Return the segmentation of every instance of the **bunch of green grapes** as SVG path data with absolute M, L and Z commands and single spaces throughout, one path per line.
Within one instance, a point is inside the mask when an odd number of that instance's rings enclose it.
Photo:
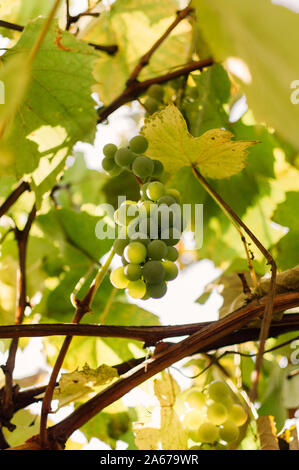
M 119 228 L 119 236 L 114 242 L 114 251 L 121 257 L 122 265 L 111 272 L 110 279 L 112 284 L 119 289 L 126 289 L 130 296 L 137 299 L 160 298 L 164 296 L 167 290 L 167 283 L 178 276 L 178 268 L 175 262 L 178 257 L 178 252 L 174 245 L 178 243 L 185 226 L 181 211 L 179 191 L 172 189 L 168 189 L 157 178 L 163 171 L 163 164 L 158 160 L 152 160 L 143 154 L 149 145 L 145 137 L 137 135 L 130 140 L 128 147 L 117 149 L 113 144 L 109 144 L 104 147 L 105 158 L 120 168 L 126 168 L 136 176 L 140 184 L 140 201 L 124 201 L 114 213 L 114 219 Z M 106 163 L 104 158 L 103 167 L 108 171 Z
M 163 173 L 163 166 L 160 161 L 151 159 L 144 155 L 135 157 L 128 168 L 137 176 L 140 183 L 140 201 L 124 201 L 114 213 L 114 218 L 119 228 L 118 237 L 114 242 L 114 251 L 121 257 L 122 265 L 111 272 L 110 279 L 115 288 L 126 289 L 130 296 L 137 299 L 160 298 L 164 296 L 167 290 L 167 283 L 175 279 L 178 274 L 178 268 L 175 262 L 178 257 L 178 252 L 174 245 L 178 243 L 185 226 L 180 207 L 180 193 L 174 189 L 167 189 L 162 182 L 157 180 L 157 175 Z M 132 155 L 146 151 L 148 143 L 143 136 L 139 135 L 130 140 L 128 150 Z M 113 154 L 116 164 L 124 163 L 119 156 L 118 150 Z M 106 145 L 104 151 L 107 155 Z
M 216 381 L 210 384 L 206 390 L 202 391 L 194 387 L 184 396 L 184 406 L 183 423 L 188 432 L 189 437 L 193 443 L 190 449 L 199 449 L 206 450 L 218 449 L 226 450 L 228 445 L 232 444 L 238 440 L 240 433 L 239 428 L 245 424 L 248 419 L 248 415 L 243 406 L 239 403 L 229 387 L 224 382 Z

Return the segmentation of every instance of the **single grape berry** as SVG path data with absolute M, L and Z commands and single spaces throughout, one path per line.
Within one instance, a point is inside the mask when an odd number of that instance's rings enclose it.
M 146 281 L 151 284 L 157 284 L 161 283 L 164 279 L 165 273 L 164 267 L 160 261 L 152 260 L 154 261 L 149 261 L 144 264 L 142 273 L 145 280 Z
M 198 409 L 191 409 L 193 410 L 187 412 L 184 416 L 183 419 L 184 427 L 189 431 L 197 431 L 200 425 L 203 423 L 204 415 L 202 411 Z
M 162 282 L 153 284 L 148 283 L 147 286 L 147 292 L 152 298 L 157 299 L 162 297 L 166 294 L 167 288 L 167 286 L 165 282 Z
M 180 195 L 179 191 L 173 188 L 169 189 L 166 190 L 166 195 L 168 195 L 174 198 L 179 205 L 181 199 L 181 195 Z
M 246 412 L 242 406 L 238 404 L 233 404 L 231 408 L 229 409 L 228 418 L 231 421 L 239 427 L 243 425 L 247 421 L 247 417 L 248 417 Z
M 164 171 L 164 167 L 162 163 L 158 160 L 153 160 L 154 164 L 154 168 L 153 171 L 152 176 L 156 177 L 160 176 L 163 172 Z
M 114 241 L 113 246 L 113 248 L 116 253 L 120 256 L 122 256 L 124 249 L 128 244 L 129 243 L 129 239 L 125 238 L 124 239 L 120 238 L 118 238 Z
M 234 423 L 230 421 L 226 421 L 220 428 L 219 431 L 220 438 L 224 441 L 228 443 L 232 442 L 238 439 L 239 435 L 239 431 L 238 427 Z
M 165 257 L 168 260 L 174 262 L 178 259 L 178 252 L 176 248 L 172 246 L 168 246 L 167 253 Z
M 112 158 L 113 158 L 117 150 L 117 146 L 115 144 L 109 143 L 110 144 L 106 144 L 103 148 L 103 152 L 105 156 L 106 157 L 111 159 Z
M 150 183 L 146 183 L 142 185 L 140 189 L 140 193 L 142 200 L 149 200 L 149 198 L 147 196 L 146 192 L 147 188 Z
M 219 425 L 223 424 L 227 419 L 228 414 L 226 408 L 223 404 L 218 402 L 213 402 L 215 403 L 210 404 L 207 409 L 207 416 L 209 421 L 214 424 Z
M 141 266 L 138 264 L 127 264 L 124 269 L 124 273 L 127 278 L 130 281 L 136 281 L 140 279 L 141 278 L 142 270 Z
M 165 195 L 165 187 L 162 183 L 158 181 L 156 181 L 149 183 L 146 190 L 146 194 L 150 200 L 155 201 L 157 201 Z
M 224 397 L 230 394 L 230 390 L 228 386 L 223 382 L 219 381 L 215 381 L 210 384 L 208 390 L 209 395 L 211 399 L 217 402 L 221 402 Z
M 129 145 L 129 146 L 133 153 L 142 154 L 146 151 L 148 147 L 148 143 L 147 139 L 143 136 L 141 135 L 137 135 L 130 140 Z
M 206 423 L 201 424 L 199 428 L 198 427 L 197 437 L 200 442 L 205 443 L 211 443 L 215 442 L 218 438 L 219 432 L 217 426 L 209 422 L 204 422 Z
M 177 229 L 170 227 L 172 228 L 167 229 L 162 231 L 161 236 L 161 238 L 167 245 L 172 246 L 176 245 L 179 242 L 180 238 L 180 233 Z
M 177 204 L 177 202 L 175 198 L 169 195 L 163 195 L 165 196 L 161 196 L 157 201 L 158 205 L 160 205 L 164 204 L 168 206 L 171 206 L 173 204 Z
M 146 284 L 141 280 L 137 280 L 135 281 L 131 281 L 129 282 L 127 291 L 129 295 L 133 298 L 140 299 L 142 299 L 146 293 Z
M 147 91 L 147 95 L 157 100 L 158 101 L 162 101 L 164 94 L 164 90 L 162 86 L 158 84 L 154 84 L 150 86 Z
M 118 166 L 118 165 L 114 163 L 114 167 L 108 172 L 110 176 L 114 177 L 120 175 L 122 173 L 123 169 Z
M 133 173 L 137 176 L 141 178 L 146 178 L 152 174 L 154 166 L 153 161 L 149 158 L 145 156 L 138 156 L 134 161 L 132 167 Z
M 137 264 L 143 263 L 144 262 L 146 258 L 147 252 L 146 248 L 142 243 L 133 241 L 133 242 L 128 243 L 130 244 L 125 247 L 124 254 L 125 258 L 128 263 Z
M 167 245 L 161 240 L 156 239 L 150 242 L 147 248 L 148 252 L 148 256 L 153 260 L 161 260 L 166 257 L 168 249 Z M 165 267 L 163 263 L 164 268 L 165 270 Z
M 138 204 L 139 208 L 139 213 L 141 218 L 154 217 L 157 207 L 155 203 L 153 201 L 147 200 L 145 201 L 143 201 Z
M 132 152 L 132 151 L 127 148 L 123 147 L 120 147 L 116 152 L 114 158 L 117 165 L 123 168 L 126 168 L 130 166 L 133 161 L 135 157 L 135 156 Z
M 165 276 L 164 280 L 167 281 L 169 281 L 173 280 L 177 277 L 178 273 L 178 268 L 176 264 L 170 261 L 167 260 L 162 263 L 165 270 Z
M 114 218 L 115 222 L 119 225 L 125 226 L 138 217 L 139 213 L 139 209 L 136 202 L 128 200 L 121 204 L 121 206 L 116 210 L 114 214 Z
M 115 167 L 115 163 L 113 159 L 107 157 L 104 157 L 103 161 L 102 159 L 102 168 L 105 170 L 103 171 L 110 172 Z
M 149 96 L 145 99 L 144 106 L 147 112 L 151 114 L 152 114 L 158 110 L 160 105 L 159 101 L 156 100 L 156 99 Z
M 122 266 L 123 267 L 119 267 L 113 270 L 110 275 L 110 280 L 113 286 L 119 289 L 122 289 L 127 287 L 129 282 L 124 273 L 124 267 Z
M 199 390 L 192 390 L 187 393 L 185 400 L 189 407 L 193 409 L 198 409 L 200 410 L 205 406 L 206 402 L 206 398 L 204 394 Z

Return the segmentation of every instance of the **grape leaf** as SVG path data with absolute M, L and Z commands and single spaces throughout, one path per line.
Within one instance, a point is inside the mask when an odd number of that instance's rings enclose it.
M 160 403 L 160 429 L 154 428 L 149 425 L 142 427 L 136 425 L 134 429 L 135 435 L 135 442 L 138 448 L 144 450 L 158 449 L 161 446 L 163 450 L 182 450 L 187 449 L 187 435 L 173 407 L 175 403 L 176 397 L 180 390 L 180 389 L 177 383 L 170 374 L 164 372 L 162 375 L 162 379 L 154 379 L 154 391 L 156 396 Z
M 147 0 L 140 2 L 133 0 L 121 0 L 114 3 L 109 11 L 101 13 L 100 17 L 90 21 L 85 29 L 80 32 L 79 37 L 86 41 L 98 44 L 114 44 L 118 45 L 118 51 L 112 56 L 103 53 L 95 65 L 94 73 L 98 83 L 95 88 L 99 95 L 100 100 L 106 105 L 123 91 L 129 75 L 139 60 L 162 35 L 174 19 L 177 8 L 177 2 L 166 0 L 159 1 Z M 149 63 L 140 74 L 140 78 L 145 79 L 165 72 L 173 67 L 177 67 L 188 60 L 191 31 L 190 23 L 186 20 L 181 22 L 155 52 Z M 165 64 L 168 65 L 165 71 Z M 158 3 L 160 7 L 156 8 Z
M 281 269 L 293 268 L 296 264 L 299 264 L 299 226 L 297 214 L 299 203 L 299 192 L 291 191 L 286 193 L 286 199 L 278 205 L 272 217 L 273 221 L 289 229 L 288 233 L 281 239 L 277 245 L 277 262 Z
M 90 368 L 86 363 L 81 370 L 77 369 L 72 372 L 62 374 L 58 386 L 55 390 L 53 398 L 59 400 L 59 408 L 69 403 L 81 399 L 92 392 L 94 388 L 100 385 L 104 385 L 112 381 L 113 379 L 118 377 L 117 370 L 104 364 L 101 365 L 95 369 Z
M 299 65 L 296 47 L 290 47 L 290 44 L 297 44 L 299 40 L 299 15 L 288 9 L 267 0 L 253 0 L 249 2 L 241 2 L 237 0 L 228 0 L 223 8 L 222 0 L 195 0 L 199 20 L 198 24 L 217 62 L 226 60 L 226 65 L 237 78 L 246 94 L 247 100 L 257 119 L 270 125 L 298 149 L 299 143 L 297 128 L 299 113 L 299 107 L 291 102 L 292 84 L 299 75 Z
M 94 49 L 75 38 L 67 32 L 62 32 L 54 21 L 53 22 L 32 65 L 32 78 L 23 103 L 20 107 L 7 139 L 7 147 L 15 156 L 14 170 L 18 176 L 31 173 L 38 167 L 41 157 L 47 157 L 50 163 L 58 152 L 66 157 L 74 144 L 79 140 L 93 142 L 96 126 L 96 113 L 91 95 L 91 88 L 94 82 L 92 74 L 92 64 L 97 55 Z M 43 23 L 42 18 L 28 24 L 16 45 L 3 56 L 4 62 L 12 56 L 17 56 L 21 51 L 30 50 L 38 35 Z M 38 169 L 44 174 L 44 179 L 39 175 L 38 182 L 44 181 L 50 169 L 46 166 Z M 60 166 L 61 158 L 55 163 Z
M 188 131 L 186 123 L 180 111 L 173 105 L 168 105 L 165 109 L 158 113 L 153 114 L 150 118 L 146 119 L 141 133 L 148 139 L 149 143 L 147 153 L 151 158 L 161 160 L 167 172 L 173 174 L 181 168 L 185 166 L 194 166 L 198 167 L 203 176 L 218 179 L 230 177 L 243 169 L 246 163 L 245 158 L 247 154 L 247 148 L 257 143 L 256 141 L 236 141 L 232 140 L 233 134 L 227 130 L 219 129 L 209 130 L 199 137 L 193 137 Z
M 227 127 L 228 120 L 228 116 L 223 106 L 228 102 L 230 95 L 231 83 L 225 70 L 220 64 L 216 64 L 204 70 L 200 75 L 193 74 L 192 77 L 195 83 L 195 87 L 187 87 L 185 98 L 182 104 L 182 110 L 186 118 L 190 132 L 194 136 L 198 136 L 210 129 L 217 128 Z

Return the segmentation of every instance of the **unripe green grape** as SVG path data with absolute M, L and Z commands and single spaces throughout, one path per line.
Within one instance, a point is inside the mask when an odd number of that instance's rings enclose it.
M 164 204 L 168 206 L 171 206 L 173 204 L 177 204 L 177 202 L 175 198 L 169 195 L 163 195 L 165 196 L 161 196 L 157 201 L 158 205 L 160 205 Z
M 168 246 L 167 249 L 167 253 L 165 257 L 168 260 L 174 262 L 178 259 L 178 252 L 176 248 L 172 246 Z
M 234 441 L 238 439 L 239 435 L 239 430 L 235 423 L 234 423 L 230 421 L 225 421 L 227 422 L 223 423 L 219 430 L 219 434 L 221 439 L 226 442 L 229 443 Z
M 157 208 L 156 204 L 152 201 L 148 200 L 144 201 L 142 201 L 142 202 L 138 204 L 139 208 L 139 213 L 141 218 L 152 217 L 154 216 L 157 209 Z
M 158 84 L 154 84 L 150 86 L 147 91 L 147 95 L 157 100 L 158 101 L 162 101 L 164 94 L 164 90 L 162 86 Z
M 219 434 L 218 428 L 214 424 L 209 422 L 204 422 L 206 423 L 201 424 L 197 432 L 197 437 L 200 442 L 207 443 L 211 443 L 215 442 L 218 438 Z
M 127 149 L 129 148 L 121 147 L 116 152 L 114 157 L 116 164 L 123 168 L 126 168 L 130 166 L 130 165 L 133 161 L 135 157 L 131 150 Z
M 183 424 L 185 428 L 189 431 L 197 431 L 199 427 L 203 422 L 204 418 L 204 416 L 203 412 L 197 409 L 191 409 L 193 410 L 189 411 L 184 415 L 183 420 Z
M 147 218 L 142 218 L 139 223 L 139 228 L 138 226 L 139 231 L 147 236 L 147 238 L 153 239 L 157 239 L 159 235 L 159 229 L 158 224 L 157 224 L 155 219 L 149 217 Z
M 143 276 L 145 280 L 146 281 L 151 284 L 158 284 L 162 282 L 164 278 L 165 274 L 165 271 L 163 266 L 161 262 L 159 261 L 149 261 L 144 264 L 142 272 Z
M 165 270 L 165 276 L 164 280 L 167 281 L 171 281 L 175 279 L 177 277 L 178 273 L 178 268 L 176 264 L 168 260 L 162 262 L 163 266 Z
M 219 381 L 214 381 L 216 382 L 211 383 L 208 388 L 208 392 L 211 399 L 217 402 L 221 402 L 223 398 L 224 397 L 230 394 L 230 390 L 228 386 L 223 382 Z
M 145 156 L 138 156 L 134 161 L 132 167 L 133 173 L 137 176 L 141 178 L 146 178 L 149 176 L 151 176 L 153 171 L 154 167 L 153 161 L 149 158 Z
M 149 96 L 145 99 L 144 106 L 147 112 L 151 114 L 155 113 L 159 108 L 160 104 L 156 99 Z
M 166 190 L 166 195 L 168 195 L 174 198 L 178 204 L 179 204 L 181 200 L 181 196 L 179 191 L 173 188 L 169 189 Z
M 179 242 L 180 238 L 180 233 L 177 229 L 171 228 L 169 230 L 167 229 L 161 232 L 161 238 L 167 245 L 171 246 L 175 245 Z
M 231 421 L 239 427 L 243 425 L 244 425 L 247 420 L 248 416 L 246 412 L 242 406 L 238 404 L 233 404 L 231 408 L 229 409 L 228 418 Z
M 209 421 L 214 424 L 219 425 L 223 424 L 227 419 L 228 414 L 225 406 L 218 402 L 213 402 L 215 403 L 210 404 L 207 409 L 207 416 Z
M 121 289 L 126 288 L 128 285 L 129 281 L 126 277 L 124 273 L 124 266 L 116 268 L 111 272 L 110 276 L 110 280 L 114 287 Z
M 153 201 L 157 201 L 160 198 L 165 195 L 165 187 L 162 183 L 158 181 L 154 181 L 154 182 L 149 183 L 148 188 L 147 186 L 146 194 L 149 199 Z
M 152 175 L 152 176 L 156 177 L 160 176 L 163 172 L 164 171 L 164 167 L 162 163 L 158 160 L 153 160 L 154 165 L 154 169 Z
M 103 161 L 102 159 L 102 168 L 105 170 L 103 171 L 110 172 L 115 167 L 115 163 L 113 159 L 107 157 L 104 157 Z
M 150 183 L 149 182 L 144 184 L 143 184 L 140 189 L 140 194 L 142 199 L 145 200 L 149 200 L 149 198 L 147 196 L 146 192 L 147 188 Z
M 123 169 L 119 167 L 115 162 L 114 165 L 112 169 L 108 171 L 109 176 L 114 177 L 120 175 L 122 173 Z
M 188 450 L 202 450 L 200 445 L 195 445 L 190 447 L 189 446 Z
M 150 239 L 145 236 L 145 234 L 138 232 L 134 234 L 133 238 L 130 238 L 131 241 L 139 242 L 142 243 L 146 248 L 150 242 Z
M 147 139 L 143 136 L 141 135 L 137 135 L 130 140 L 129 145 L 129 146 L 133 153 L 142 154 L 146 151 L 148 147 L 148 143 Z
M 126 260 L 130 263 L 135 264 L 139 264 L 144 262 L 146 258 L 147 252 L 146 247 L 141 243 L 136 241 L 132 241 L 125 247 L 124 254 Z
M 115 144 L 109 143 L 110 144 L 106 144 L 103 148 L 103 152 L 105 156 L 106 157 L 110 159 L 113 158 L 117 150 L 117 146 Z
M 201 409 L 205 406 L 206 402 L 206 399 L 205 394 L 198 390 L 192 390 L 190 391 L 189 391 L 185 398 L 185 401 L 191 409 Z
M 166 294 L 167 288 L 167 286 L 165 282 L 164 281 L 157 284 L 152 284 L 148 283 L 147 286 L 147 292 L 151 298 L 158 299 L 162 297 Z
M 139 212 L 139 209 L 136 202 L 128 200 L 121 204 L 121 206 L 115 211 L 114 215 L 114 219 L 117 224 L 125 226 L 127 225 L 138 216 Z
M 135 280 L 137 281 L 129 281 L 128 287 L 127 290 L 128 293 L 132 298 L 141 299 L 145 296 L 146 292 L 146 285 L 144 281 L 140 280 Z
M 130 281 L 136 281 L 140 279 L 141 278 L 142 270 L 141 266 L 138 264 L 127 264 L 124 269 L 124 273 L 127 278 Z
M 124 239 L 120 238 L 118 238 L 114 241 L 113 246 L 113 248 L 116 253 L 121 256 L 122 256 L 124 249 L 128 244 L 129 243 L 129 239 L 125 238 Z
M 167 251 L 167 245 L 161 240 L 154 240 L 149 243 L 149 244 L 147 248 L 148 252 L 148 256 L 153 260 L 161 260 L 166 257 Z M 163 263 L 164 269 L 165 267 Z

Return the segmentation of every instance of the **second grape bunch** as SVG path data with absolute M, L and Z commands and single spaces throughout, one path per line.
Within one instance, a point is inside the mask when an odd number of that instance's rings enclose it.
M 113 246 L 116 253 L 121 257 L 123 265 L 113 270 L 110 276 L 111 283 L 117 288 L 126 289 L 130 296 L 138 299 L 159 298 L 163 297 L 167 290 L 167 283 L 178 276 L 178 268 L 175 262 L 178 257 L 178 252 L 174 245 L 178 243 L 184 227 L 183 219 L 180 208 L 180 193 L 174 189 L 167 189 L 157 177 L 163 173 L 163 166 L 161 162 L 142 155 L 148 147 L 148 143 L 144 136 L 139 135 L 132 138 L 128 147 L 117 148 L 114 144 L 107 144 L 103 150 L 105 157 L 103 161 L 103 168 L 111 175 L 117 174 L 118 169 L 132 171 L 140 183 L 140 201 L 124 201 L 115 212 L 114 218 L 119 227 L 119 236 L 115 241 Z

